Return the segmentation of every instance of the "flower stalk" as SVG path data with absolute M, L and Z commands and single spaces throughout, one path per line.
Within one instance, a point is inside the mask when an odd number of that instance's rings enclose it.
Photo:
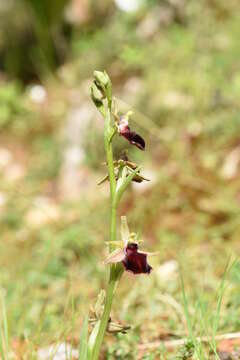
M 109 98 L 107 104 L 108 108 L 106 112 L 100 111 L 104 115 L 104 143 L 106 158 L 107 159 L 108 173 L 110 184 L 110 202 L 111 200 L 110 209 L 111 209 L 110 216 L 110 242 L 116 241 L 116 234 L 117 230 L 116 225 L 117 210 L 116 195 L 116 181 L 114 171 L 113 151 L 112 146 L 112 141 L 113 135 L 114 130 L 111 123 L 112 122 L 111 113 L 111 102 Z M 105 303 L 104 310 L 101 320 L 95 344 L 92 355 L 92 360 L 98 360 L 101 347 L 108 323 L 110 315 L 113 299 L 115 289 L 116 289 L 118 278 L 116 271 L 116 265 L 112 265 L 110 269 L 109 276 L 108 284 Z M 110 252 L 112 245 L 110 245 Z
M 117 209 L 123 194 L 131 182 L 137 179 L 141 182 L 146 179 L 140 175 L 140 167 L 131 162 L 119 160 L 121 165 L 116 173 L 116 161 L 113 157 L 113 149 L 112 144 L 114 137 L 117 133 L 121 136 L 125 137 L 130 143 L 138 147 L 139 149 L 144 150 L 145 144 L 144 140 L 137 134 L 129 129 L 128 122 L 128 118 L 123 121 L 122 118 L 118 117 L 113 109 L 112 88 L 110 79 L 106 72 L 94 71 L 94 80 L 91 89 L 91 96 L 95 105 L 104 118 L 104 144 L 108 173 L 104 180 L 109 180 L 110 188 L 110 231 L 108 245 L 109 243 L 110 260 L 106 263 L 110 264 L 107 289 L 102 312 L 101 317 L 98 317 L 94 330 L 94 343 L 89 353 L 88 360 L 98 360 L 105 333 L 109 326 L 111 309 L 114 296 L 118 283 L 123 273 L 124 268 L 135 273 L 149 273 L 151 268 L 146 261 L 147 253 L 139 253 L 137 240 L 133 240 L 129 234 L 129 238 L 125 239 L 123 249 L 114 249 L 119 242 L 117 239 Z M 119 252 L 120 256 L 112 260 L 110 256 L 116 252 Z M 134 164 L 134 168 L 130 168 L 129 164 Z M 124 327 L 119 326 L 120 330 Z

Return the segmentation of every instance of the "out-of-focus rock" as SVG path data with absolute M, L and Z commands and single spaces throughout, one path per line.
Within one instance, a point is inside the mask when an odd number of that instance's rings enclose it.
M 230 38 L 227 34 L 221 33 L 217 33 L 213 40 L 213 45 L 216 49 L 224 51 L 228 50 L 231 46 L 232 45 L 232 41 L 231 36 Z
M 6 1 L 2 0 L 0 2 L 0 12 L 3 13 L 9 11 L 12 7 L 13 9 L 14 3 L 16 1 L 12 0 Z
M 75 101 L 77 99 L 73 99 L 74 103 L 69 112 L 65 126 L 63 130 L 63 142 L 66 144 L 63 150 L 63 160 L 60 173 L 59 188 L 60 193 L 63 198 L 72 199 L 85 194 L 92 186 L 96 187 L 95 179 L 92 173 L 84 163 L 85 155 L 84 143 L 86 139 L 86 136 L 91 136 L 90 123 L 94 126 L 91 122 L 96 114 L 94 107 L 89 101 L 79 100 L 77 104 Z
M 29 92 L 29 96 L 31 100 L 35 103 L 39 104 L 43 104 L 46 101 L 47 97 L 47 92 L 45 88 L 41 85 L 34 85 L 30 88 Z
M 24 177 L 25 173 L 25 169 L 24 168 L 21 164 L 17 163 L 13 163 L 7 167 L 4 173 L 4 175 L 7 181 L 12 182 L 19 180 Z
M 155 35 L 158 31 L 160 27 L 169 25 L 173 20 L 174 14 L 172 10 L 169 6 L 165 6 L 161 5 L 163 6 L 158 6 L 156 7 L 146 15 L 144 19 L 142 20 L 137 29 L 137 33 L 139 37 L 147 39 L 150 38 Z
M 7 149 L 5 148 L 0 148 L 0 171 L 7 167 L 12 161 L 13 159 L 12 153 Z
M 147 39 L 151 38 L 158 33 L 160 28 L 168 26 L 176 20 L 179 21 L 183 21 L 185 16 L 185 0 L 168 0 L 163 2 L 159 5 L 153 7 L 152 10 L 148 11 L 143 19 L 140 23 L 137 29 L 137 34 L 141 37 Z
M 0 192 L 0 209 L 4 206 L 7 200 L 7 198 L 6 194 L 5 194 L 2 192 Z
M 90 1 L 88 0 L 72 0 L 66 9 L 65 14 L 66 20 L 73 24 L 78 25 L 84 24 L 85 23 L 89 20 L 90 16 Z
M 187 128 L 188 135 L 193 138 L 197 138 L 200 134 L 201 135 L 203 129 L 202 128 L 202 124 L 200 122 L 196 121 L 192 122 L 191 122 Z
M 240 146 L 238 146 L 227 155 L 224 161 L 223 165 L 221 169 L 220 174 L 223 179 L 229 180 L 233 179 L 237 176 L 239 168 L 240 160 Z
M 26 221 L 29 227 L 38 227 L 48 223 L 53 222 L 59 220 L 61 214 L 59 209 L 57 205 L 51 200 L 46 197 L 38 197 L 33 201 L 33 205 L 31 209 L 27 212 L 26 217 Z
M 189 110 L 193 107 L 194 101 L 193 103 L 193 98 L 190 96 L 174 90 L 168 92 L 162 97 L 162 101 L 163 105 L 171 109 L 181 108 L 181 109 L 185 110 Z
M 178 274 L 179 265 L 178 264 L 176 260 L 169 260 L 161 265 L 157 268 L 155 269 L 155 273 L 157 278 L 160 283 L 165 283 L 176 278 Z
M 78 350 L 72 347 L 70 344 L 66 343 L 63 343 L 59 344 L 51 345 L 49 346 L 44 348 L 40 348 L 37 352 L 38 360 L 60 360 L 73 359 L 78 359 Z
M 143 0 L 114 0 L 117 7 L 121 10 L 125 12 L 135 12 L 139 10 L 143 5 L 145 1 Z
M 134 104 L 136 101 L 136 95 L 140 93 L 142 88 L 143 88 L 143 81 L 138 77 L 132 77 L 128 79 L 123 88 L 121 94 L 121 99 L 127 103 L 130 104 Z
M 157 179 L 157 172 L 152 169 L 146 169 L 148 168 L 141 170 L 141 175 L 150 180 L 151 181 L 142 181 L 141 183 L 133 182 L 132 181 L 132 186 L 135 192 L 142 193 L 149 189 L 156 183 Z
M 19 163 L 15 161 L 14 160 L 13 154 L 6 148 L 0 148 L 0 172 L 2 176 L 3 174 L 4 180 L 11 182 L 16 181 L 22 178 L 25 174 L 25 169 L 22 164 Z

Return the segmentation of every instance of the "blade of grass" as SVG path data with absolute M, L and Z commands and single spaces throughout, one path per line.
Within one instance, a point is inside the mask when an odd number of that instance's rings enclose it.
M 1 316 L 0 330 L 1 332 L 0 334 L 1 338 L 0 343 L 0 351 L 3 358 L 3 360 L 7 360 L 8 358 L 8 351 L 9 353 L 8 345 L 9 341 L 8 334 L 8 325 L 6 309 L 5 303 L 4 294 L 0 293 L 1 309 L 2 318 Z
M 193 332 L 192 325 L 189 312 L 188 305 L 187 297 L 186 296 L 184 283 L 182 273 L 180 272 L 181 289 L 182 291 L 183 303 L 184 311 L 186 319 L 189 336 L 192 341 L 193 338 Z
M 80 336 L 79 354 L 79 360 L 87 360 L 88 352 L 88 317 L 87 315 L 84 319 Z
M 3 334 L 1 326 L 0 327 L 0 351 L 1 359 L 4 360 L 5 360 L 4 349 L 3 338 Z
M 192 322 L 190 317 L 189 308 L 187 297 L 186 295 L 184 283 L 182 274 L 180 271 L 181 289 L 182 289 L 183 305 L 185 314 L 187 325 L 190 341 L 194 344 L 194 349 L 197 354 L 199 360 L 204 360 L 203 355 L 203 351 L 201 342 L 199 342 L 195 336 L 194 337 Z
M 229 258 L 225 267 L 223 275 L 219 288 L 217 292 L 218 296 L 217 297 L 217 306 L 216 311 L 213 316 L 212 323 L 212 334 L 210 342 L 210 345 L 215 355 L 217 360 L 219 359 L 219 357 L 217 353 L 216 334 L 219 326 L 220 319 L 220 315 L 223 297 L 226 286 L 225 284 L 227 276 L 228 276 L 231 270 L 236 264 L 238 261 L 237 259 L 231 263 L 231 258 Z

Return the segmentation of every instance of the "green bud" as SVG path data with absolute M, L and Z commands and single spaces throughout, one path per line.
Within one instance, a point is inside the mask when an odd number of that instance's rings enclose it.
M 104 97 L 102 93 L 98 88 L 94 82 L 91 86 L 91 97 L 96 106 L 98 107 L 104 104 L 103 103 L 102 101 Z
M 94 71 L 94 77 L 97 83 L 102 87 L 106 87 L 110 84 L 111 84 L 110 78 L 109 78 L 108 74 L 104 71 L 105 72 L 98 71 Z
M 105 70 L 104 72 L 98 71 L 94 71 L 94 74 L 95 84 L 100 91 L 101 91 L 104 98 L 107 97 L 108 103 L 111 107 L 112 99 L 112 89 L 111 80 Z

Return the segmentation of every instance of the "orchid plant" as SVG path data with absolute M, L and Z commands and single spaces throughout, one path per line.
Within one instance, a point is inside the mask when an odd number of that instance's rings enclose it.
M 129 122 L 133 112 L 130 112 L 120 116 L 116 108 L 115 100 L 112 96 L 112 86 L 110 78 L 106 72 L 94 71 L 94 79 L 91 88 L 91 96 L 95 105 L 100 112 L 104 119 L 104 143 L 108 173 L 99 183 L 99 185 L 106 181 L 109 181 L 110 187 L 110 228 L 108 245 L 109 249 L 109 255 L 104 263 L 109 266 L 109 278 L 106 292 L 102 290 L 99 295 L 95 306 L 93 310 L 93 315 L 90 319 L 93 329 L 89 338 L 88 343 L 87 350 L 82 346 L 82 354 L 86 354 L 86 359 L 91 360 L 95 360 L 99 359 L 100 352 L 104 337 L 106 331 L 113 332 L 120 332 L 124 333 L 130 328 L 112 321 L 110 315 L 113 300 L 119 282 L 123 274 L 124 270 L 137 274 L 149 274 L 153 268 L 147 263 L 147 256 L 151 254 L 139 250 L 139 241 L 137 235 L 129 231 L 126 216 L 121 216 L 121 240 L 117 240 L 117 208 L 124 193 L 132 181 L 140 182 L 149 180 L 142 176 L 138 165 L 130 161 L 126 155 L 119 159 L 113 159 L 113 143 L 115 136 L 119 135 L 125 138 L 131 144 L 143 151 L 145 148 L 145 142 L 143 138 L 129 127 Z

